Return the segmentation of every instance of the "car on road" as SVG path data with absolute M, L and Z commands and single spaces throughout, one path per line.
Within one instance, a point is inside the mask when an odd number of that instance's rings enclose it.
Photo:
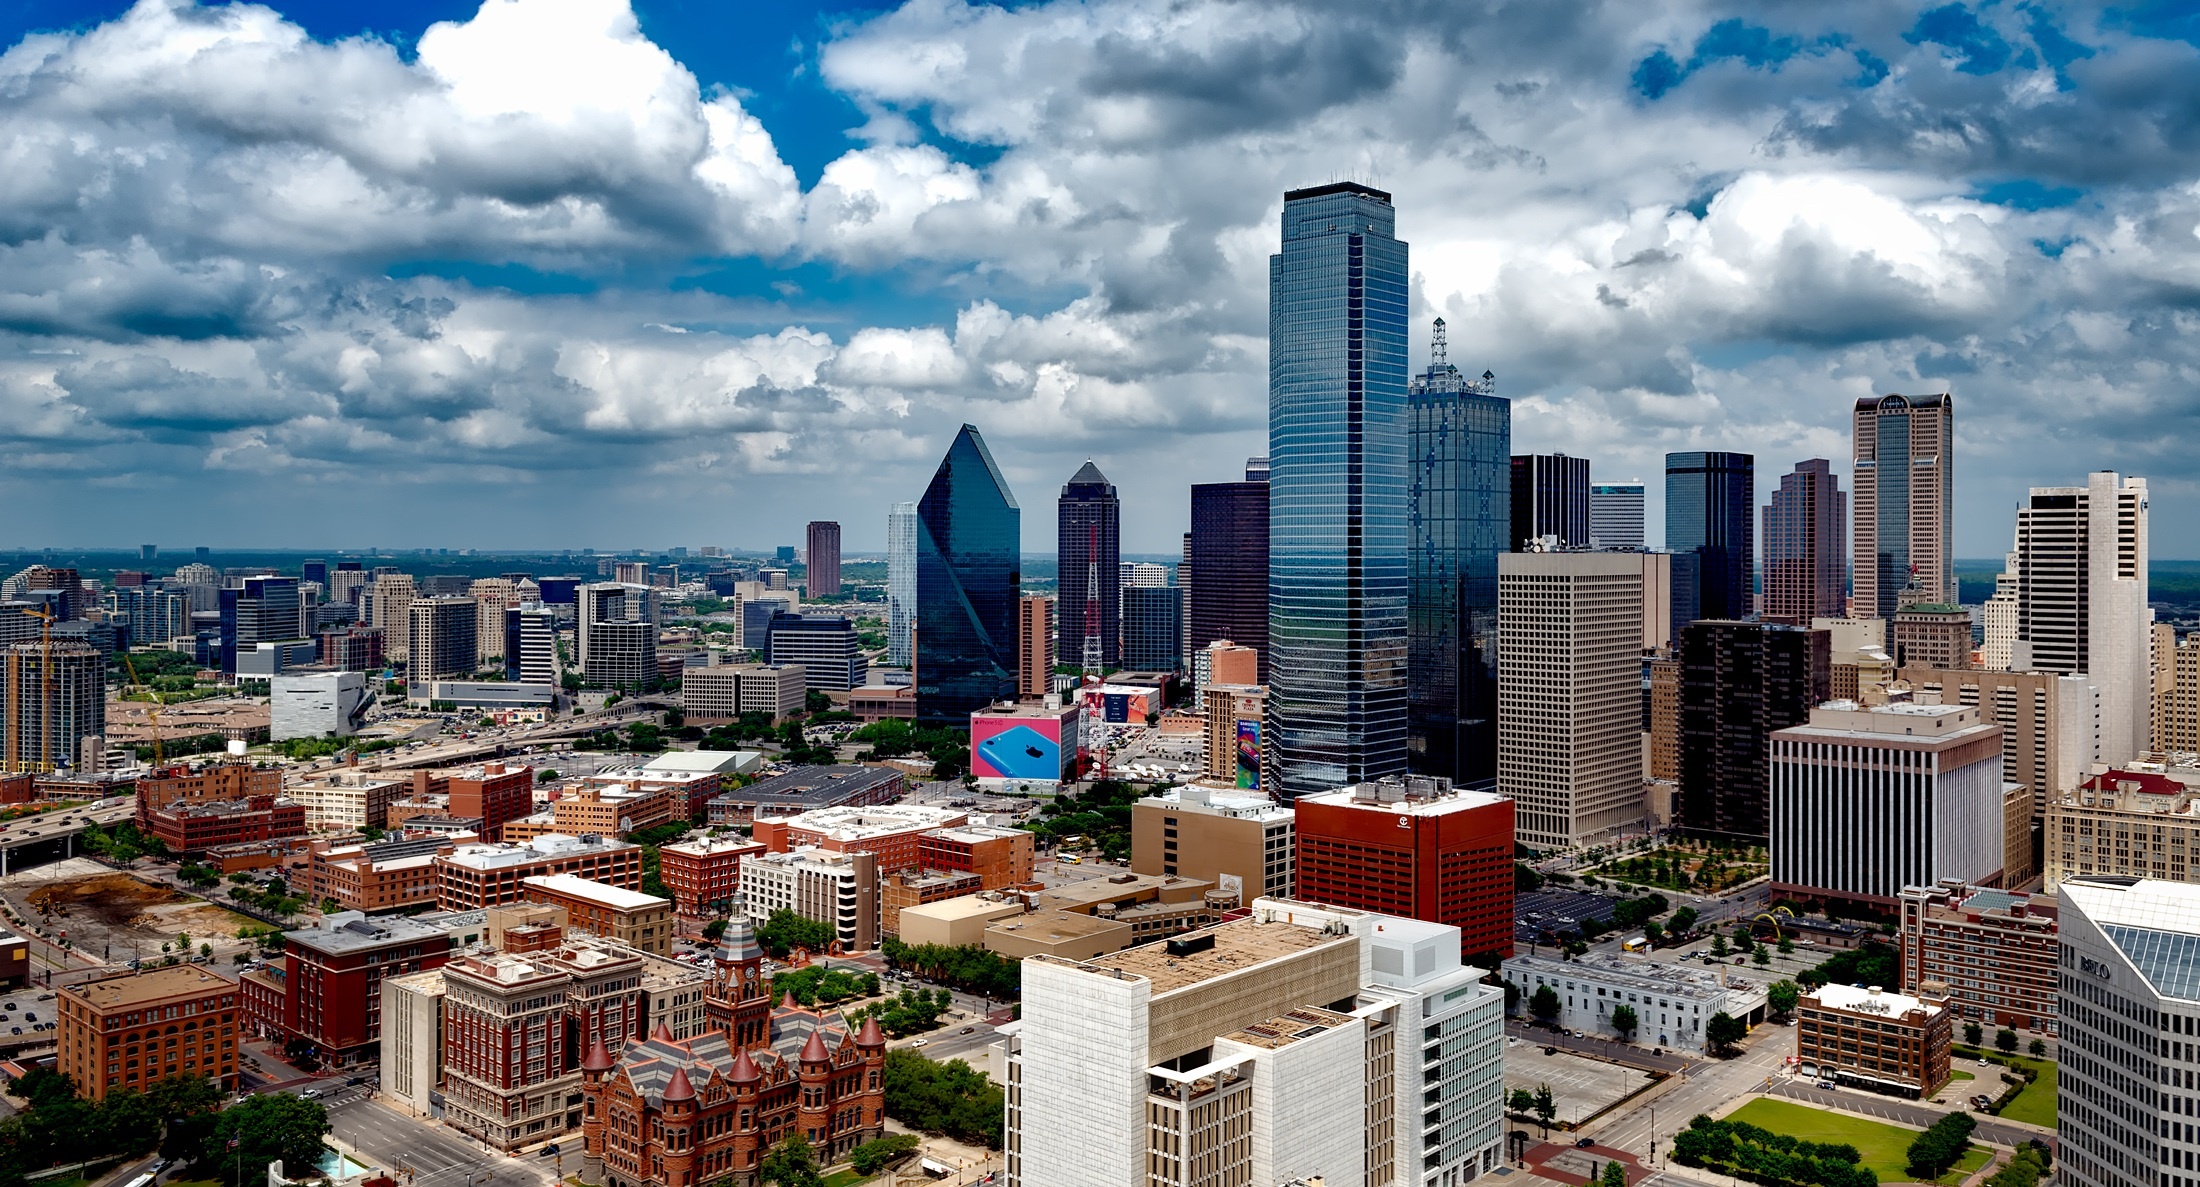
M 307 1089 L 299 1094 L 300 1098 L 309 1100 L 317 1098 L 322 1095 L 321 1089 Z
M 559 1145 L 556 1143 L 550 1143 L 543 1148 L 540 1152 L 541 1156 L 548 1157 L 559 1155 Z
M 1596 1143 L 1592 1138 L 1585 1137 L 1578 1139 L 1575 1144 L 1577 1148 L 1593 1148 Z
M 923 1038 L 919 1038 L 912 1043 L 912 1047 L 920 1048 L 928 1045 L 930 1040 Z
M 965 1034 L 973 1034 L 975 1028 L 971 1026 L 966 1026 L 962 1028 L 960 1033 Z

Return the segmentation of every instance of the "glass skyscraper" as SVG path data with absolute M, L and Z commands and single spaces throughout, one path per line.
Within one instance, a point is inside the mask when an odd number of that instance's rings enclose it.
M 1261 678 L 1265 683 L 1268 672 L 1269 492 L 1265 457 L 1257 469 L 1249 463 L 1246 481 L 1199 484 L 1191 486 L 1189 545 L 1186 558 L 1194 578 L 1184 598 L 1189 650 L 1196 653 L 1222 638 L 1256 650 Z
M 1666 454 L 1666 549 L 1676 555 L 1673 573 L 1677 639 L 1687 620 L 1741 619 L 1750 613 L 1755 551 L 1754 456 L 1724 452 L 1680 452 Z M 1684 576 L 1681 554 L 1693 556 L 1692 577 Z M 1681 621 L 1678 608 L 1685 604 L 1692 608 L 1689 619 Z
M 888 577 L 888 664 L 906 668 L 913 658 L 911 641 L 915 615 L 917 587 L 917 505 L 911 501 L 891 504 L 887 526 Z
M 1058 561 L 1057 662 L 1104 672 L 1122 666 L 1120 579 L 1120 505 L 1116 489 L 1089 459 L 1062 488 L 1058 503 Z
M 1957 590 L 1952 568 L 1952 486 L 1953 402 L 1951 394 L 1915 396 L 1891 395 L 1858 399 L 1854 411 L 1854 558 L 1855 610 L 1860 616 L 1890 618 L 1902 604 L 1904 592 L 1915 590 L 1914 600 L 1929 603 L 1955 602 Z
M 929 726 L 968 729 L 970 712 L 1015 696 L 1020 555 L 1020 509 L 975 426 L 963 425 L 918 505 L 914 669 L 918 722 Z
M 1406 765 L 1407 445 L 1407 245 L 1394 237 L 1394 211 L 1389 194 L 1348 181 L 1285 193 L 1280 253 L 1271 257 L 1270 385 L 1269 784 L 1283 800 L 1403 771 Z
M 1122 626 L 1123 666 L 1136 671 L 1176 671 L 1182 663 L 1182 588 L 1175 586 L 1145 587 L 1122 588 L 1123 621 Z
M 1498 556 L 1506 550 L 1510 526 L 1510 404 L 1494 394 L 1494 375 L 1470 380 L 1446 360 L 1443 320 L 1437 319 L 1430 369 L 1413 378 L 1409 391 L 1411 575 L 1408 622 L 1409 690 L 1408 761 L 1413 770 L 1473 785 L 1496 779 L 1496 715 Z
M 1528 551 L 1533 540 L 1553 536 L 1562 547 L 1579 548 L 1591 546 L 1590 462 L 1558 453 L 1549 455 L 1518 455 L 1510 458 L 1511 510 L 1511 547 L 1513 551 Z

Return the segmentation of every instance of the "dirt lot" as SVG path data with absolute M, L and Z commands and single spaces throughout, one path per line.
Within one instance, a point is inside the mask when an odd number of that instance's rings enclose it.
M 194 947 L 206 941 L 227 948 L 242 928 L 256 926 L 253 920 L 176 891 L 81 859 L 39 868 L 9 877 L 0 889 L 22 914 L 39 922 L 49 937 L 65 933 L 75 948 L 120 961 L 125 955 L 152 956 L 181 933 L 191 936 Z

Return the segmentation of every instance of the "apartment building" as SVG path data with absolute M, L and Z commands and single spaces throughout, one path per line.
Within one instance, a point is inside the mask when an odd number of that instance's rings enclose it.
M 2058 933 L 2059 904 L 2054 897 L 1966 885 L 1953 879 L 1935 885 L 1906 887 L 1901 894 L 1898 937 L 1902 959 L 1902 992 L 1917 997 L 1928 982 L 1946 986 L 1946 1005 L 1960 1021 L 2048 1034 L 2056 1032 Z
M 776 910 L 788 910 L 800 917 L 832 926 L 839 950 L 850 953 L 869 951 L 878 945 L 880 858 L 869 850 L 836 851 L 804 846 L 787 852 L 768 852 L 743 859 L 739 871 L 740 893 L 748 918 L 763 924 Z
M 527 900 L 562 907 L 567 914 L 569 928 L 614 940 L 643 952 L 661 955 L 668 953 L 675 928 L 672 900 L 569 875 L 548 875 L 523 879 L 523 892 Z
M 642 851 L 639 845 L 599 836 L 572 837 L 554 834 L 536 837 L 522 844 L 487 843 L 457 846 L 452 853 L 437 855 L 438 903 L 441 910 L 472 910 L 521 902 L 525 897 L 525 879 L 563 873 L 631 890 L 639 890 L 642 872 Z
M 1237 891 L 1245 903 L 1259 897 L 1292 898 L 1296 889 L 1295 812 L 1261 794 L 1193 784 L 1142 798 L 1132 806 L 1132 870 L 1143 875 L 1180 875 L 1211 881 L 1224 891 Z
M 672 893 L 676 910 L 682 915 L 703 916 L 719 912 L 739 894 L 739 871 L 742 860 L 768 851 L 765 846 L 734 833 L 713 836 L 697 834 L 660 847 L 660 878 Z
M 399 775 L 357 770 L 337 770 L 311 777 L 290 788 L 287 795 L 304 806 L 307 828 L 320 832 L 355 832 L 367 828 L 389 828 L 388 811 L 390 805 L 410 794 L 411 781 Z
M 1877 986 L 1826 985 L 1798 999 L 1798 1068 L 1805 1077 L 1820 1076 L 1850 1087 L 1913 1099 L 1927 1097 L 1949 1081 L 1953 1015 L 1946 1005 L 1945 987 L 1936 982 L 1924 982 L 1918 996 L 1894 993 Z
M 225 1092 L 238 1087 L 236 1056 L 239 1002 L 237 985 L 194 965 L 178 965 L 61 986 L 56 989 L 57 1043 L 55 1069 L 70 1078 L 82 1098 L 98 1103 L 117 1090 L 141 1091 L 174 1074 L 204 1076 Z

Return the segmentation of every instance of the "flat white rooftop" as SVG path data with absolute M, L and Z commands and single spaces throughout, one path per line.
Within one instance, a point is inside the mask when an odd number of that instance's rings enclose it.
M 544 875 L 522 879 L 523 885 L 602 904 L 618 910 L 630 910 L 669 905 L 670 900 L 571 875 Z

